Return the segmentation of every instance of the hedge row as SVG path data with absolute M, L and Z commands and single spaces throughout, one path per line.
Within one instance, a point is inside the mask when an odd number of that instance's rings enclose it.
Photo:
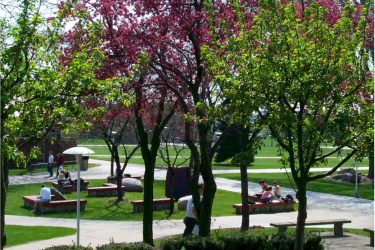
M 258 250 L 256 249 L 271 250 L 290 250 L 294 249 L 295 233 L 291 232 L 290 233 L 266 235 L 253 235 L 238 233 L 223 236 L 219 236 L 217 240 L 193 236 L 182 238 L 169 238 L 162 241 L 161 246 L 161 250 L 180 250 L 183 248 L 186 250 L 227 250 L 250 249 Z M 153 250 L 156 248 L 144 243 L 113 243 L 112 243 L 96 247 L 96 250 Z M 305 236 L 304 249 L 313 250 L 323 250 L 324 248 L 322 237 L 318 234 L 310 233 L 306 233 Z M 65 246 L 55 246 L 44 249 L 45 250 L 93 250 L 93 247 L 85 247 L 73 245 L 71 246 L 67 245 Z

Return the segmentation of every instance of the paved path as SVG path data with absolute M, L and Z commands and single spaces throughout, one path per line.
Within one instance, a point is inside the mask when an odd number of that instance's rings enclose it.
M 308 192 L 308 219 L 335 219 L 344 218 L 351 219 L 352 223 L 343 225 L 347 228 L 356 228 L 361 229 L 365 227 L 374 227 L 374 202 L 368 200 L 314 192 Z M 109 243 L 111 238 L 116 242 L 129 242 L 142 241 L 142 222 L 133 222 L 81 220 L 80 241 L 81 245 L 88 245 L 95 246 Z M 28 225 L 32 226 L 39 225 L 62 226 L 76 228 L 76 221 L 74 218 L 70 219 L 63 219 L 36 217 L 10 216 L 6 216 L 6 224 L 21 225 Z M 353 249 L 349 246 L 356 246 L 362 249 L 374 249 L 368 246 L 369 238 L 362 236 L 331 237 L 327 238 L 326 249 Z M 268 227 L 270 222 L 281 222 L 296 221 L 297 217 L 297 212 L 285 212 L 287 213 L 250 215 L 250 222 L 251 226 L 257 225 Z M 162 221 L 154 221 L 154 238 L 183 233 L 184 226 L 181 220 L 164 220 Z M 24 245 L 7 248 L 8 250 L 41 249 L 54 245 L 69 244 L 76 241 L 76 235 L 35 242 Z M 105 161 L 90 159 L 90 163 L 96 163 L 102 165 L 81 172 L 81 177 L 85 179 L 105 179 L 110 171 L 109 163 Z M 212 217 L 212 228 L 238 228 L 241 224 L 241 216 Z M 33 183 L 38 183 L 54 180 L 45 174 L 35 174 L 27 176 L 14 176 L 10 177 L 10 184 Z M 235 192 L 240 192 L 240 182 L 232 180 L 216 178 L 218 189 L 222 189 Z M 144 167 L 140 165 L 130 164 L 127 168 L 125 172 L 133 175 L 144 175 Z M 155 169 L 155 179 L 164 180 L 166 175 L 166 170 L 162 169 Z M 259 184 L 249 183 L 249 193 L 254 193 L 259 191 Z M 283 194 L 294 193 L 292 189 L 282 188 Z M 76 176 L 75 171 L 71 171 L 72 179 Z M 213 171 L 216 173 L 224 173 L 221 171 Z M 319 167 L 319 171 L 325 171 L 325 170 Z M 255 171 L 264 172 L 264 170 L 253 170 Z M 342 247 L 342 243 L 349 248 Z M 280 171 L 277 169 L 268 171 Z M 333 227 L 331 224 L 325 227 Z M 131 237 L 129 237 L 129 231 L 131 231 Z M 320 203 L 324 200 L 324 205 Z

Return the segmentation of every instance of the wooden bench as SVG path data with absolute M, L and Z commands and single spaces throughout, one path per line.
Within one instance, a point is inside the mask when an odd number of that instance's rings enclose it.
M 256 204 L 249 204 L 249 213 L 252 214 L 262 213 L 269 212 L 280 212 L 293 211 L 294 207 L 295 201 L 290 201 L 286 202 L 275 200 L 269 203 L 256 202 Z M 236 214 L 242 214 L 242 204 L 234 204 L 233 206 L 236 210 Z
M 343 236 L 343 223 L 351 223 L 351 220 L 341 219 L 333 219 L 331 220 L 322 220 L 306 221 L 305 224 L 307 226 L 317 225 L 321 225 L 334 224 L 334 235 L 337 236 Z M 283 233 L 286 232 L 287 228 L 287 227 L 296 226 L 297 224 L 293 222 L 287 222 L 285 223 L 270 223 L 271 226 L 278 227 L 279 231 L 279 233 Z
M 372 228 L 363 228 L 363 231 L 370 232 L 370 245 L 373 246 L 374 246 L 374 229 Z
M 107 180 L 108 183 L 117 184 L 117 177 L 113 176 L 109 176 L 108 175 Z M 125 177 L 120 178 L 122 179 Z
M 111 186 L 97 187 L 87 188 L 89 198 L 90 197 L 117 197 L 118 195 L 117 186 L 115 185 L 113 185 Z M 122 193 L 121 195 L 124 196 L 124 194 L 126 189 L 127 188 L 123 186 L 121 187 Z
M 74 189 L 73 185 L 66 185 L 64 186 L 60 185 L 56 182 L 51 182 L 52 186 L 56 188 L 60 193 L 65 194 L 70 194 L 72 193 Z
M 259 197 L 255 195 L 250 195 L 247 197 L 251 200 L 256 201 L 260 201 L 261 199 L 260 195 Z
M 55 201 L 53 200 L 53 196 L 51 196 L 52 201 L 45 203 L 38 203 L 37 206 L 37 211 L 39 211 L 42 213 L 67 212 L 73 212 L 77 211 L 77 200 L 61 200 Z M 34 209 L 34 205 L 36 200 L 37 200 L 37 196 L 23 196 L 24 203 L 24 207 L 30 209 Z M 87 200 L 80 199 L 80 209 L 81 211 L 85 211 L 85 205 L 87 202 Z
M 159 199 L 153 199 L 153 211 L 157 211 L 170 209 L 170 198 L 163 198 Z M 131 201 L 131 204 L 133 204 L 133 212 L 143 212 L 144 210 L 144 205 L 143 207 L 144 201 L 142 200 L 137 200 L 135 201 Z M 173 202 L 176 202 L 176 199 L 173 199 Z
M 81 182 L 80 183 L 80 188 L 81 192 L 83 190 L 87 190 L 87 188 L 89 184 L 89 182 L 85 181 Z M 74 186 L 74 191 L 77 191 L 77 183 L 76 183 L 72 186 Z

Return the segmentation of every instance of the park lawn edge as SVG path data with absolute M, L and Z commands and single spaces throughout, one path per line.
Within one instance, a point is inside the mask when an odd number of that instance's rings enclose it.
M 76 229 L 74 228 L 61 227 L 47 226 L 32 226 L 10 225 L 5 224 L 5 234 L 7 237 L 7 243 L 5 248 L 29 243 L 42 240 L 46 240 L 61 237 L 72 235 L 76 234 Z M 39 233 L 43 231 L 43 234 Z

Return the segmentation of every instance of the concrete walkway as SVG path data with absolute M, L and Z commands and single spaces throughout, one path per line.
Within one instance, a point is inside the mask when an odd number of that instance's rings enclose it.
M 374 202 L 369 200 L 327 194 L 314 192 L 308 192 L 308 220 L 319 219 L 351 219 L 352 223 L 348 224 L 344 224 L 344 228 L 354 228 L 361 229 L 365 227 L 374 228 Z M 80 244 L 85 246 L 90 245 L 94 247 L 98 245 L 108 244 L 112 238 L 115 242 L 131 242 L 142 241 L 142 222 L 81 220 L 80 227 Z M 34 217 L 14 216 L 6 216 L 5 221 L 7 225 L 25 225 L 34 226 L 39 225 L 60 226 L 76 228 L 76 218 L 65 219 Z M 345 237 L 336 237 L 330 236 L 326 238 L 325 249 L 374 249 L 368 245 L 370 241 L 368 237 L 353 235 L 345 233 Z M 250 215 L 250 226 L 259 225 L 265 227 L 269 227 L 270 222 L 285 222 L 296 221 L 298 212 L 287 212 L 283 213 Z M 181 220 L 164 220 L 162 221 L 154 221 L 153 230 L 154 238 L 158 238 L 183 233 L 184 225 Z M 70 244 L 76 241 L 76 235 L 40 241 L 18 246 L 7 248 L 11 250 L 36 249 L 42 249 L 54 245 Z M 90 159 L 90 163 L 102 164 L 100 166 L 91 168 L 87 171 L 82 171 L 80 176 L 84 179 L 105 179 L 109 174 L 110 170 L 110 166 L 109 162 Z M 238 228 L 241 224 L 241 216 L 226 216 L 222 217 L 212 217 L 212 229 L 225 228 Z M 34 174 L 26 176 L 14 176 L 10 177 L 10 184 L 35 183 L 45 182 L 55 180 L 52 178 L 47 177 L 47 172 L 43 174 Z M 216 178 L 218 189 L 226 190 L 240 193 L 240 182 L 232 180 Z M 131 164 L 127 168 L 125 172 L 134 175 L 144 175 L 144 166 Z M 165 180 L 166 170 L 162 169 L 155 169 L 155 179 L 161 180 Z M 249 193 L 254 193 L 260 190 L 259 184 L 249 183 Z M 294 196 L 294 191 L 286 188 L 282 188 L 283 195 L 290 193 Z M 72 178 L 76 177 L 75 171 L 71 171 Z M 216 173 L 225 173 L 230 171 L 213 171 Z M 332 229 L 333 225 L 327 225 L 327 227 Z M 326 171 L 320 167 L 318 171 Z M 278 169 L 268 171 L 277 172 Z M 257 171 L 264 172 L 264 170 L 255 170 Z M 323 205 L 321 201 L 325 201 Z

